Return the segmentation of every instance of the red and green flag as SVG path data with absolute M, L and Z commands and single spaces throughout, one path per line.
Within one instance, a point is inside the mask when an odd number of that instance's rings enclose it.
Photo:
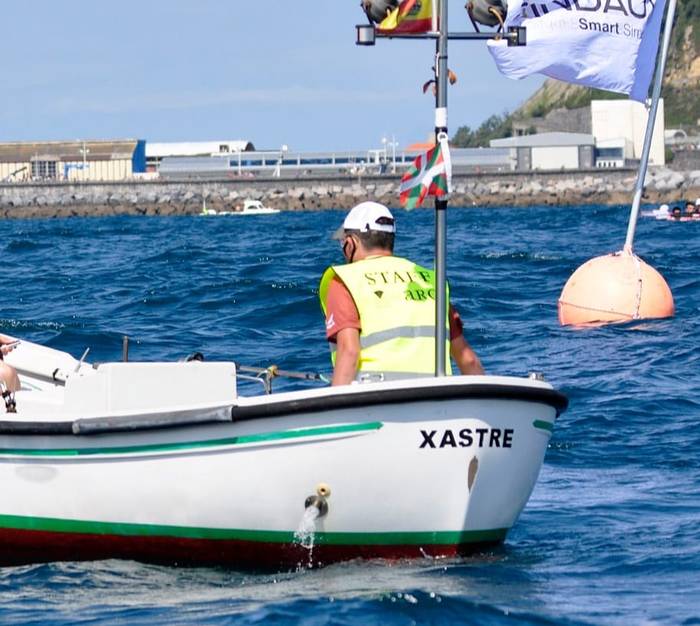
M 438 197 L 445 197 L 451 190 L 451 162 L 447 138 L 441 138 L 435 147 L 427 152 L 418 156 L 410 168 L 402 178 L 400 188 L 400 197 L 401 205 L 409 210 L 420 206 L 427 195 Z

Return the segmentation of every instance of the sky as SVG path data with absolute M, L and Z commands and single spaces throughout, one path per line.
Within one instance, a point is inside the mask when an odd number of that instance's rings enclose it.
M 355 24 L 367 22 L 357 0 L 319 0 L 310 3 L 285 0 L 70 0 L 3 3 L 0 43 L 0 141 L 140 138 L 152 141 L 250 140 L 259 149 L 278 149 L 282 144 L 299 151 L 353 150 L 381 147 L 382 137 L 402 147 L 427 138 L 434 124 L 434 97 L 422 93 L 422 84 L 431 78 L 435 49 L 432 41 L 381 40 L 373 47 L 355 46 Z M 491 114 L 513 110 L 543 82 L 542 76 L 513 82 L 498 72 L 483 42 L 452 41 L 449 48 L 449 66 L 459 77 L 448 96 L 450 135 L 463 125 L 475 128 Z M 470 30 L 463 0 L 449 3 L 450 31 Z

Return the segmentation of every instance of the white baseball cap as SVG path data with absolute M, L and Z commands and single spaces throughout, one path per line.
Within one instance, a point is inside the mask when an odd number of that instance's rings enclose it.
M 393 216 L 387 207 L 379 203 L 372 201 L 366 201 L 357 205 L 349 212 L 340 228 L 335 231 L 332 238 L 341 240 L 347 230 L 353 231 L 366 232 L 372 231 L 391 233 L 395 233 L 395 224 Z

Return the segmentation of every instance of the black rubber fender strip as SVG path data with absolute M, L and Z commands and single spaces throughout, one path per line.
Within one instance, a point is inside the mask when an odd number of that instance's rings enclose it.
M 210 409 L 155 415 L 119 417 L 87 418 L 70 421 L 52 422 L 44 422 L 16 421 L 4 420 L 0 421 L 0 435 L 76 435 L 80 436 L 126 432 L 135 432 L 159 430 L 174 428 L 227 423 L 231 423 L 231 408 L 226 406 L 215 409 Z
M 69 421 L 57 422 L 43 422 L 21 421 L 21 418 L 15 421 L 4 420 L 0 421 L 0 434 L 9 435 L 73 435 L 72 426 L 73 422 Z

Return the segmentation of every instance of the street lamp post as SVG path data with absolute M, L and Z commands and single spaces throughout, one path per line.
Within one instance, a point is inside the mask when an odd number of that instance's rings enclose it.
M 285 153 L 288 151 L 288 146 L 285 144 L 283 144 L 280 149 L 280 152 L 277 164 L 272 177 L 281 178 L 281 169 Z
M 396 151 L 397 143 L 395 139 L 395 135 L 392 134 L 392 139 L 391 143 L 392 151 L 392 173 L 395 174 L 396 172 Z
M 86 144 L 83 140 L 82 144 L 82 148 L 79 150 L 82 155 L 83 163 L 82 167 L 83 175 L 83 180 L 87 180 L 87 154 L 89 153 L 89 149 L 86 146 Z
M 392 174 L 396 174 L 396 151 L 397 143 L 395 140 L 395 135 L 392 134 L 390 142 L 387 136 L 382 136 L 381 142 L 383 146 L 384 163 L 389 163 L 389 155 L 388 148 L 391 147 L 391 170 Z

